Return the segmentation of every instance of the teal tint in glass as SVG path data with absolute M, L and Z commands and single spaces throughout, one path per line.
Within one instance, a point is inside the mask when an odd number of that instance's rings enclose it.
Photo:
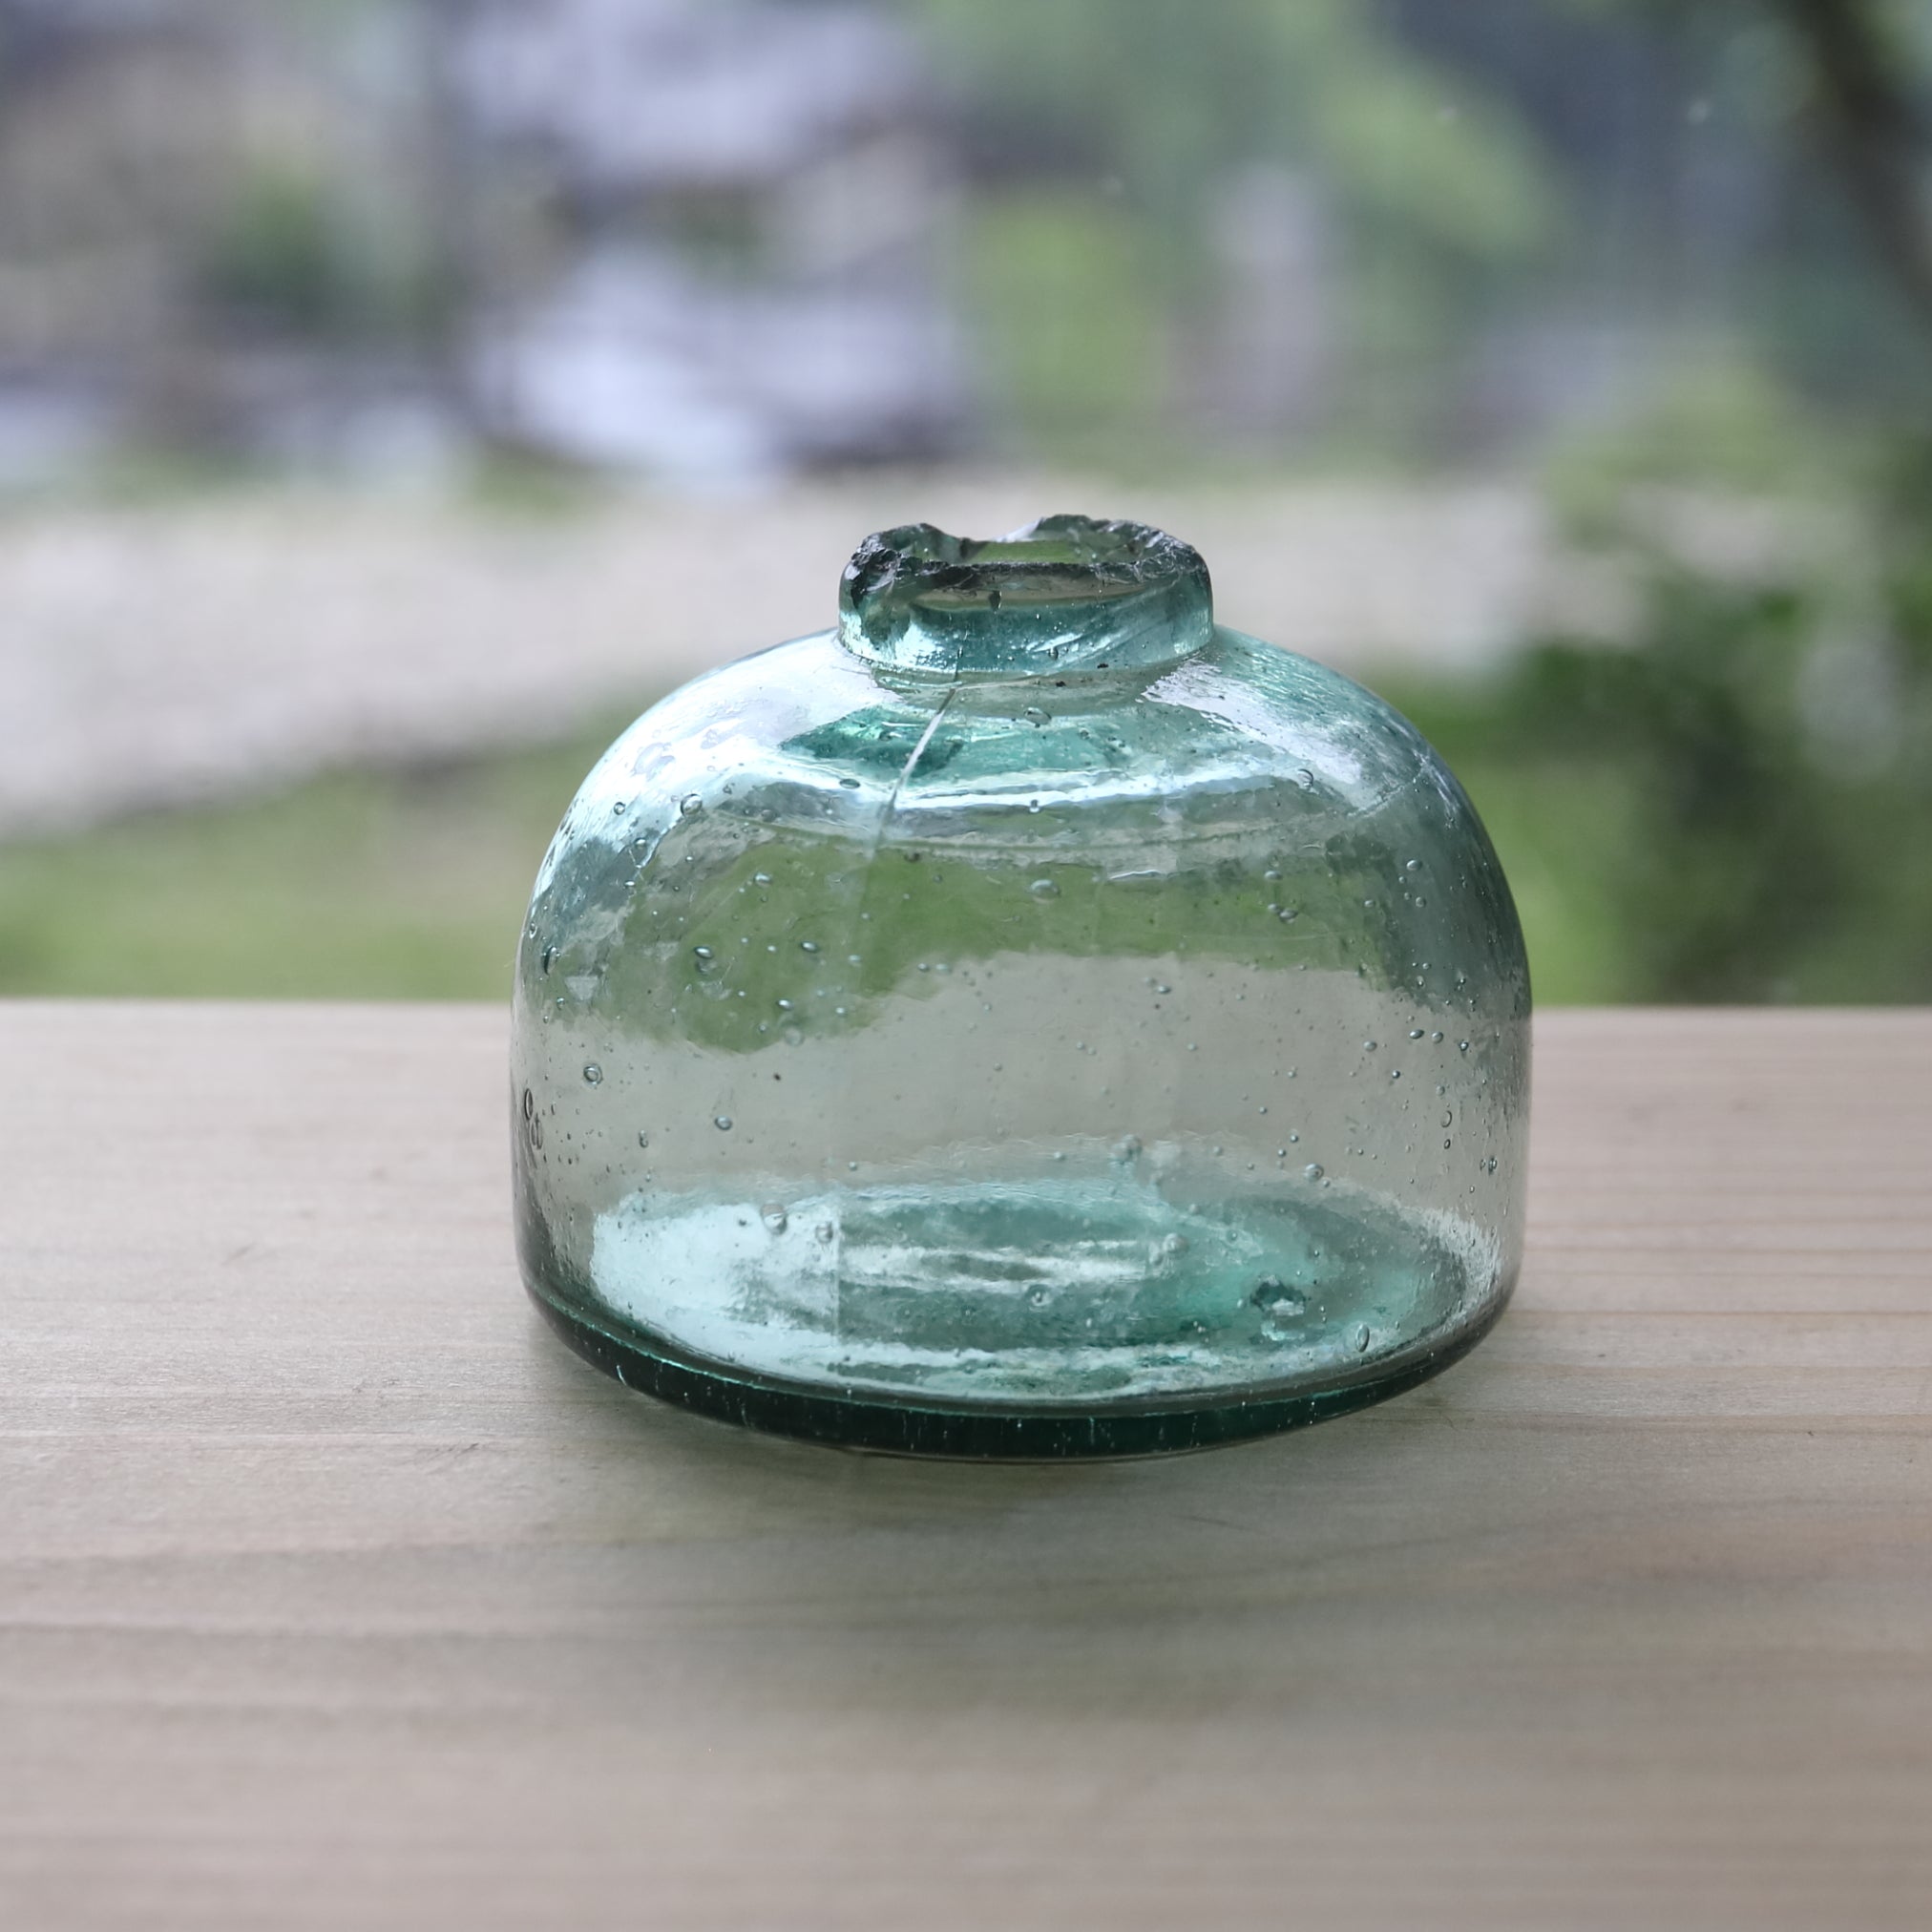
M 1001 542 L 971 543 L 918 525 L 868 538 L 846 571 L 838 627 L 700 678 L 640 718 L 590 773 L 543 861 L 518 956 L 512 1055 L 519 1251 L 532 1294 L 576 1348 L 632 1385 L 756 1425 L 866 1446 L 970 1457 L 1127 1454 L 1200 1445 L 1334 1415 L 1416 1383 L 1471 1345 L 1501 1312 L 1521 1255 L 1530 1001 L 1521 931 L 1496 857 L 1467 799 L 1425 742 L 1385 704 L 1331 670 L 1214 624 L 1207 568 L 1191 548 L 1145 527 L 1057 516 Z

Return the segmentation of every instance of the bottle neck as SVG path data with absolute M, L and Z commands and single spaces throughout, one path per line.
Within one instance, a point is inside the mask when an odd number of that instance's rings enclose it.
M 1205 562 L 1189 545 L 1145 525 L 1064 515 L 1047 517 L 1006 538 L 983 541 L 956 537 L 921 523 L 869 536 L 854 554 L 841 582 L 839 637 L 846 649 L 876 664 L 898 671 L 1002 678 L 1152 669 L 1177 662 L 1207 643 L 1213 630 L 1211 588 Z

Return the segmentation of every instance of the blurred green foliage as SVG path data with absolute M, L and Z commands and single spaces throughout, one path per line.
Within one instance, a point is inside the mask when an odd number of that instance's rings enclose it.
M 1117 460 L 1129 449 L 1144 456 L 1150 439 L 1160 440 L 1164 342 L 1148 293 L 1152 281 L 1151 245 L 1145 225 L 1123 208 L 1063 188 L 1035 187 L 970 205 L 963 255 L 977 320 L 976 337 L 981 356 L 999 374 L 999 409 L 1062 459 Z
M 507 998 L 518 925 L 541 850 L 590 763 L 624 721 L 613 721 L 561 746 L 472 758 L 420 771 L 343 772 L 315 779 L 271 798 L 158 812 L 56 839 L 0 845 L 0 994 L 430 998 Z
M 1541 462 L 1541 476 L 1558 516 L 1583 539 L 1616 542 L 1633 494 L 1671 486 L 1761 501 L 1813 504 L 1843 500 L 1847 479 L 1872 461 L 1876 439 L 1872 430 L 1809 404 L 1765 359 L 1737 342 L 1690 343 L 1660 370 L 1652 383 L 1613 417 L 1552 441 Z
M 1499 772 L 1518 798 L 1546 800 L 1550 816 L 1529 834 L 1545 867 L 1562 852 L 1588 903 L 1569 907 L 1579 933 L 1594 929 L 1603 951 L 1590 978 L 1590 997 L 1641 1001 L 1766 1000 L 1880 1002 L 1932 999 L 1932 447 L 1914 444 L 1889 460 L 1863 522 L 1877 549 L 1870 582 L 1858 586 L 1795 558 L 1771 580 L 1745 581 L 1695 570 L 1654 539 L 1630 543 L 1628 558 L 1643 580 L 1641 619 L 1627 645 L 1553 638 L 1535 643 L 1498 684 L 1436 721 L 1444 747 L 1471 772 Z M 1563 998 L 1579 983 L 1564 977 L 1544 991 Z
M 984 5 L 982 0 L 902 0 L 939 38 L 986 126 L 1041 171 L 1058 170 L 1102 194 L 1111 180 L 1131 205 L 1184 229 L 1197 219 L 1203 191 L 1228 170 L 1265 158 L 1316 168 L 1354 212 L 1384 219 L 1448 250 L 1494 260 L 1523 252 L 1547 237 L 1561 204 L 1536 139 L 1501 98 L 1434 65 L 1389 31 L 1363 0 L 1221 0 L 1207 8 L 1175 7 L 1169 0 L 1062 0 L 1037 10 Z
M 971 199 L 963 289 L 1003 413 L 1046 454 L 1145 464 L 1148 444 L 1184 445 L 1170 411 L 1188 330 L 1213 304 L 1220 272 L 1208 239 L 1215 188 L 1254 163 L 1279 163 L 1317 184 L 1324 212 L 1349 245 L 1334 264 L 1336 326 L 1354 346 L 1333 398 L 1332 431 L 1386 456 L 1427 443 L 1444 359 L 1480 321 L 1484 281 L 1532 259 L 1558 235 L 1564 208 L 1560 177 L 1530 129 L 1502 95 L 1418 54 L 1359 0 L 1224 0 L 1196 9 L 1160 0 L 1058 0 L 1049 8 L 987 7 L 981 0 L 900 0 L 934 34 L 976 134 L 981 177 Z
M 350 193 L 346 179 L 304 158 L 260 154 L 236 172 L 223 208 L 202 244 L 192 274 L 201 300 L 221 314 L 247 326 L 308 340 L 406 339 L 432 325 L 449 291 L 439 288 L 423 239 Z

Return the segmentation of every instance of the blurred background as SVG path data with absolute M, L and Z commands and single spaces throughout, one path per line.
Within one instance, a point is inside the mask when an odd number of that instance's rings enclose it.
M 622 723 L 695 669 L 830 622 L 844 556 L 869 529 L 913 519 L 988 536 L 1057 509 L 1146 517 L 1208 556 L 1222 620 L 1337 664 L 1398 704 L 1448 754 L 1486 818 L 1517 891 L 1544 1000 L 1932 999 L 1932 5 L 1863 0 L 0 0 L 0 992 L 501 997 L 534 868 L 578 778 Z

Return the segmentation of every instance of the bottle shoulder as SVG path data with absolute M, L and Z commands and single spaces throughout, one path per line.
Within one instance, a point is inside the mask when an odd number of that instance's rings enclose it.
M 827 636 L 796 640 L 698 679 L 642 715 L 598 763 L 565 816 L 537 878 L 526 941 L 537 962 L 555 945 L 583 958 L 640 942 L 640 920 L 680 932 L 707 907 L 785 889 L 850 893 L 883 860 L 941 860 L 956 918 L 967 918 L 980 892 L 1007 909 L 993 925 L 1043 918 L 1034 894 L 1077 874 L 1127 892 L 1079 947 L 1140 944 L 1118 921 L 1190 934 L 1189 945 L 1290 948 L 1325 945 L 1387 979 L 1459 964 L 1485 982 L 1522 983 L 1522 940 L 1499 865 L 1473 809 L 1438 756 L 1396 712 L 1363 687 L 1307 659 L 1225 630 L 1186 661 L 1149 677 L 956 682 L 881 678 Z M 1067 898 L 1052 915 L 1064 944 L 1080 907 Z
M 958 681 L 884 677 L 842 648 L 831 632 L 803 638 L 738 661 L 691 682 L 642 715 L 600 761 L 591 779 L 603 789 L 682 798 L 688 790 L 718 791 L 743 774 L 786 772 L 799 783 L 870 792 L 883 783 L 933 791 L 982 784 L 997 788 L 1084 777 L 1095 795 L 1149 776 L 1167 786 L 1223 783 L 1239 770 L 1321 787 L 1360 806 L 1439 766 L 1436 753 L 1399 714 L 1366 688 L 1313 661 L 1222 627 L 1208 646 L 1157 675 Z
M 643 860 L 670 827 L 704 813 L 874 844 L 890 821 L 893 837 L 944 836 L 968 827 L 981 839 L 1141 844 L 1224 836 L 1259 811 L 1292 816 L 1304 840 L 1321 841 L 1393 816 L 1385 835 L 1430 842 L 1460 837 L 1474 815 L 1445 766 L 1412 725 L 1369 690 L 1314 661 L 1220 627 L 1203 648 L 1158 673 L 959 680 L 883 675 L 825 632 L 772 647 L 697 678 L 645 711 L 588 774 L 546 858 L 546 876 L 566 850 L 589 842 Z

